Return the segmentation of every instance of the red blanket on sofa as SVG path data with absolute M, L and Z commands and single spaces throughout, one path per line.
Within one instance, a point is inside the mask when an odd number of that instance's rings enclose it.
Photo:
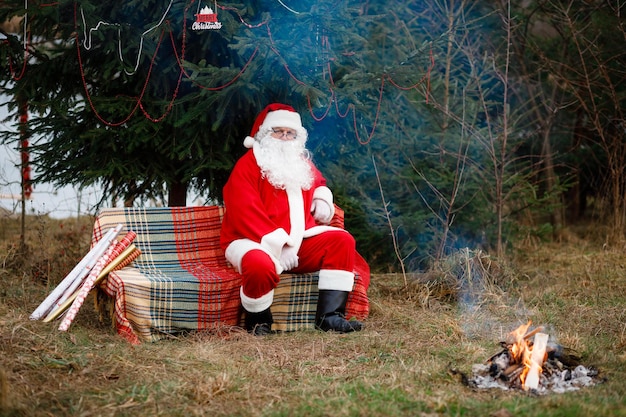
M 241 284 L 239 275 L 226 261 L 218 242 L 223 208 L 217 206 L 195 207 L 115 208 L 102 210 L 96 218 L 93 231 L 93 243 L 97 242 L 109 229 L 120 223 L 124 225 L 123 231 L 134 231 L 137 235 L 134 243 L 142 253 L 131 265 L 110 274 L 100 287 L 106 294 L 114 299 L 115 322 L 118 333 L 134 344 L 144 341 L 154 341 L 180 332 L 209 330 L 224 326 L 240 325 L 241 315 L 239 289 Z M 290 331 L 313 328 L 317 301 L 317 274 L 283 274 L 275 292 L 272 310 L 275 321 L 273 329 L 279 331 Z M 363 258 L 358 254 L 355 284 L 346 307 L 347 318 L 365 319 L 369 313 L 367 290 L 369 283 L 369 267 Z M 343 211 L 339 210 L 334 225 L 343 227 Z

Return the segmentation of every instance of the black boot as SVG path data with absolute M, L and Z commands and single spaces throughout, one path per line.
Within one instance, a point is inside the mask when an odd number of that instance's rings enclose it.
M 272 314 L 269 308 L 261 312 L 253 313 L 245 311 L 245 317 L 244 321 L 246 330 L 256 336 L 264 336 L 272 333 L 271 328 L 273 321 Z
M 326 331 L 332 330 L 341 333 L 347 333 L 361 330 L 363 326 L 361 322 L 355 320 L 353 321 L 346 320 L 345 315 L 345 308 L 349 292 L 345 291 L 327 290 L 320 290 L 317 307 L 316 320 L 316 327 L 321 330 Z

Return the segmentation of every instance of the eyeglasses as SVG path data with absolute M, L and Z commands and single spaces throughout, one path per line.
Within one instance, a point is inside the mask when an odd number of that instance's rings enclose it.
M 280 138 L 284 136 L 286 136 L 287 139 L 292 140 L 296 138 L 297 136 L 297 132 L 291 129 L 281 129 L 271 128 L 272 132 L 275 136 L 275 137 Z

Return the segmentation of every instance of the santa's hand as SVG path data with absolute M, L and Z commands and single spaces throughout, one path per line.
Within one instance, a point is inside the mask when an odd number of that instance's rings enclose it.
M 293 269 L 298 266 L 299 259 L 297 253 L 297 249 L 292 246 L 285 245 L 282 250 L 280 257 L 280 264 L 285 271 Z
M 331 213 L 331 209 L 329 205 L 326 201 L 319 199 L 314 199 L 312 203 L 311 210 L 312 214 L 316 221 L 326 224 L 330 222 L 332 214 Z

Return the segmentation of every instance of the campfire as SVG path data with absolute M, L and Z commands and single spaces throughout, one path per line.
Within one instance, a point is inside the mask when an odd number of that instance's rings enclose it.
M 488 388 L 515 389 L 541 394 L 552 392 L 559 393 L 576 390 L 594 385 L 600 382 L 597 369 L 583 366 L 580 362 L 580 357 L 570 350 L 550 340 L 549 334 L 544 333 L 544 327 L 538 327 L 529 331 L 531 324 L 530 320 L 507 335 L 506 339 L 500 343 L 503 350 L 489 358 L 485 363 L 473 365 L 471 378 L 463 376 L 463 380 L 471 387 L 484 389 Z

